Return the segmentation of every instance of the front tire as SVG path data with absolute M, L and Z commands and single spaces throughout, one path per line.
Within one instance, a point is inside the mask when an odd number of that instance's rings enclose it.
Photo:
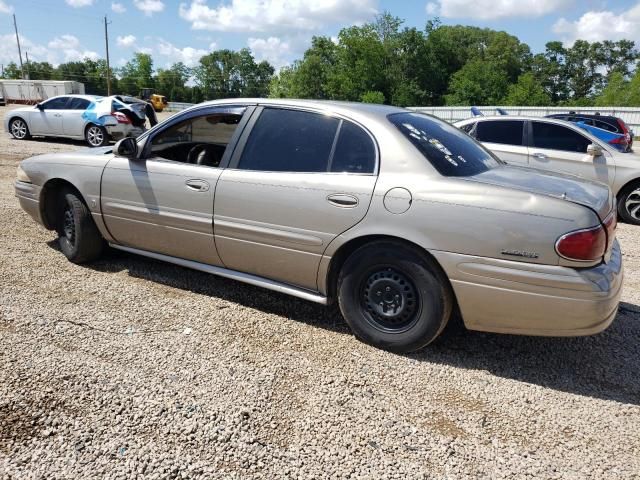
M 107 132 L 105 128 L 101 126 L 92 124 L 87 127 L 85 131 L 85 139 L 90 147 L 101 147 L 107 145 L 109 142 L 109 137 Z
M 10 121 L 9 130 L 13 137 L 19 140 L 25 140 L 31 138 L 30 132 L 27 124 L 22 118 L 16 118 Z
M 640 225 L 640 181 L 635 181 L 626 187 L 619 193 L 618 200 L 618 216 L 624 222 L 636 225 Z
M 338 301 L 342 314 L 356 336 L 364 342 L 383 349 L 399 353 L 406 353 L 421 349 L 436 339 L 445 327 L 451 315 L 453 304 L 453 294 L 448 280 L 436 263 L 418 250 L 393 241 L 380 241 L 362 247 L 354 252 L 343 265 L 338 280 Z
M 104 246 L 104 241 L 93 220 L 90 211 L 75 191 L 66 188 L 61 194 L 59 200 L 57 232 L 59 236 L 58 240 L 60 248 L 69 261 L 79 264 L 97 259 L 102 253 Z

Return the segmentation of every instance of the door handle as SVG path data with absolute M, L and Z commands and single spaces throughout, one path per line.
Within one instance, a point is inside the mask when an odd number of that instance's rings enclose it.
M 537 152 L 539 153 L 533 153 L 532 156 L 540 160 L 546 160 L 547 158 L 547 156 L 545 154 L 541 153 Z
M 358 198 L 354 195 L 339 193 L 341 194 L 332 194 L 327 197 L 327 201 L 331 204 L 338 207 L 347 208 L 352 208 L 357 206 L 359 202 Z
M 60 117 L 63 115 L 59 114 L 54 114 L 55 117 Z
M 204 192 L 208 191 L 210 187 L 209 183 L 203 180 L 199 179 L 190 179 L 185 181 L 185 184 L 188 189 L 199 192 Z

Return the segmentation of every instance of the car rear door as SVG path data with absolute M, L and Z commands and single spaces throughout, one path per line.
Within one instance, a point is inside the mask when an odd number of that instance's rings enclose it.
M 62 96 L 64 97 L 57 97 L 42 103 L 41 108 L 37 108 L 30 114 L 30 130 L 32 134 L 39 135 L 64 135 L 63 126 L 63 117 L 62 113 L 65 109 L 70 97 Z
M 82 116 L 91 103 L 88 99 L 76 97 L 72 97 L 63 110 L 61 110 L 64 135 L 80 137 L 84 135 L 84 130 L 85 120 Z
M 217 186 L 214 214 L 214 226 L 216 243 L 222 262 L 228 268 L 270 278 L 313 290 L 317 290 L 317 272 L 322 254 L 333 239 L 359 222 L 366 214 L 377 178 L 377 148 L 372 136 L 360 126 L 348 120 L 314 111 L 266 107 L 257 110 L 241 140 L 230 165 L 221 175 Z
M 509 164 L 524 166 L 528 166 L 528 150 L 525 138 L 526 133 L 524 127 L 526 123 L 522 120 L 479 120 L 470 134 L 504 161 Z
M 588 179 L 600 181 L 612 185 L 615 175 L 615 166 L 613 156 L 604 148 L 603 154 L 595 158 L 587 153 L 587 147 L 593 143 L 592 139 L 567 126 L 549 122 L 532 120 L 530 128 L 529 167 L 545 170 L 549 170 L 581 176 Z
M 115 156 L 106 166 L 102 177 L 101 206 L 105 224 L 117 243 L 126 246 L 213 265 L 221 265 L 213 237 L 213 209 L 216 184 L 239 133 L 246 122 L 245 112 L 252 107 L 212 107 L 183 114 L 150 135 L 145 141 L 141 158 L 132 160 Z

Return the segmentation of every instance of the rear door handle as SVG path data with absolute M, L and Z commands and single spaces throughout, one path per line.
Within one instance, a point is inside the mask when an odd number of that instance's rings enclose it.
M 356 196 L 348 194 L 338 193 L 340 194 L 332 194 L 327 197 L 327 201 L 332 205 L 344 208 L 352 208 L 357 206 L 359 202 L 358 198 Z
M 190 179 L 185 181 L 185 185 L 186 185 L 188 189 L 199 192 L 205 192 L 209 190 L 210 184 L 204 180 L 198 179 Z
M 546 160 L 547 158 L 547 156 L 545 154 L 541 153 L 537 152 L 539 153 L 533 153 L 532 156 L 538 159 L 542 160 Z

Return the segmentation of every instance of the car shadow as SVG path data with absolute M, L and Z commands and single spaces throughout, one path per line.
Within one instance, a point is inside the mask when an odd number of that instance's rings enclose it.
M 640 406 L 640 306 L 622 302 L 615 322 L 604 332 L 594 336 L 561 338 L 506 335 L 467 331 L 456 320 L 439 339 L 422 351 L 404 356 L 417 361 L 447 365 L 470 370 L 485 370 L 496 376 L 541 386 L 559 391 Z M 102 272 L 118 272 L 126 270 L 130 276 L 159 283 L 179 289 L 228 301 L 317 327 L 344 334 L 352 334 L 335 306 L 329 308 L 282 294 L 231 280 L 111 249 L 104 258 L 85 267 Z M 48 242 L 52 248 L 58 248 L 56 242 Z

